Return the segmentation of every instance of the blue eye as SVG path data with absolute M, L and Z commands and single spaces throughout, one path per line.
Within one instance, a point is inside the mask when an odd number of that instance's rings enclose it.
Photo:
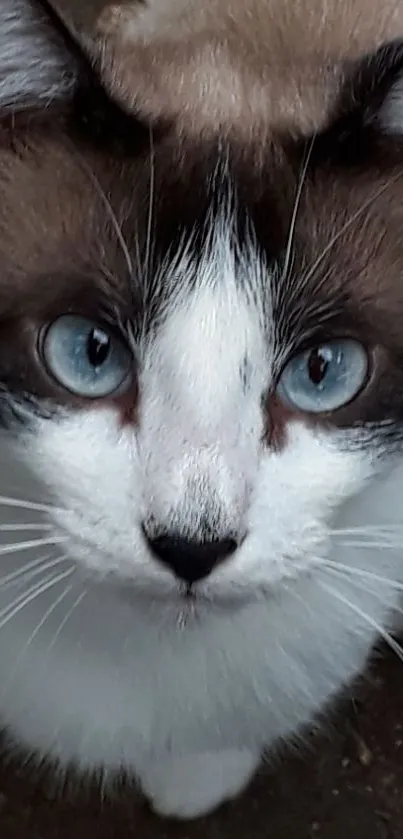
M 302 412 L 317 413 L 335 411 L 352 400 L 364 385 L 368 372 L 368 359 L 366 351 L 359 343 L 352 340 L 341 340 L 330 342 L 302 352 L 290 361 L 284 370 L 280 380 L 277 392 L 280 398 L 296 409 Z
M 125 344 L 97 324 L 83 317 L 70 315 L 66 315 L 57 319 L 47 330 L 42 349 L 43 358 L 51 374 L 66 389 L 79 396 L 92 399 L 103 398 L 117 391 L 129 376 L 133 362 L 132 356 Z

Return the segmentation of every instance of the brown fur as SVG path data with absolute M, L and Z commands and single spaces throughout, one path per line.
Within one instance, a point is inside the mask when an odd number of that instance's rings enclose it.
M 61 141 L 56 132 L 54 137 L 32 136 L 28 145 L 23 144 L 19 154 L 3 153 L 0 157 L 0 259 L 3 271 L 0 286 L 0 379 L 17 391 L 23 388 L 36 395 L 74 404 L 78 403 L 45 374 L 36 351 L 38 329 L 61 314 L 69 311 L 116 323 L 143 317 L 141 302 L 142 266 L 137 263 L 137 235 L 141 254 L 145 255 L 146 221 L 149 207 L 150 163 L 148 157 L 120 162 L 77 146 L 73 154 L 70 142 Z M 319 171 L 314 181 L 308 175 L 296 230 L 294 270 L 279 288 L 276 314 L 287 313 L 283 334 L 284 345 L 296 344 L 308 334 L 356 335 L 373 350 L 374 382 L 359 399 L 331 419 L 344 425 L 359 419 L 375 421 L 400 409 L 403 347 L 399 311 L 403 312 L 403 290 L 395 278 L 403 274 L 403 253 L 398 240 L 403 223 L 402 184 L 398 181 L 387 185 L 395 170 L 335 179 L 331 171 Z M 154 150 L 155 183 L 153 237 L 163 252 L 184 227 L 198 226 L 208 205 L 204 180 L 212 162 L 205 145 L 193 146 L 191 157 L 178 168 L 169 137 Z M 269 259 L 284 248 L 295 195 L 296 177 L 288 163 L 277 169 L 269 158 L 264 172 L 256 175 L 236 153 L 231 162 L 239 192 Z M 373 205 L 335 244 L 308 281 L 305 277 L 334 234 L 374 196 Z M 131 279 L 111 219 L 110 212 L 93 180 L 87 177 L 88 167 L 113 208 L 132 256 L 134 273 Z M 387 187 L 384 193 L 376 199 L 378 189 Z

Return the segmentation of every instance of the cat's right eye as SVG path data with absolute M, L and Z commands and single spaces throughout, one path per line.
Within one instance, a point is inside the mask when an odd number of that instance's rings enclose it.
M 106 328 L 82 316 L 65 315 L 60 317 L 49 326 L 44 335 L 40 349 L 41 356 L 48 371 L 60 385 L 75 395 L 86 399 L 102 399 L 117 393 L 121 393 L 126 384 L 130 385 L 133 367 L 133 356 L 126 344 Z
M 352 401 L 363 387 L 367 379 L 369 363 L 367 352 L 361 344 L 354 340 L 342 339 L 315 346 L 298 354 L 286 365 L 278 385 L 278 396 L 287 404 L 298 411 L 314 414 L 333 412 Z

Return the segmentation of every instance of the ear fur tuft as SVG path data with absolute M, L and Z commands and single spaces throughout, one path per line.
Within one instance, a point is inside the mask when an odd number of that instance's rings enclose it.
M 381 108 L 379 115 L 379 123 L 383 132 L 390 135 L 403 135 L 403 69 L 402 76 L 392 86 Z
M 360 63 L 353 87 L 353 101 L 361 110 L 365 124 L 371 125 L 386 135 L 396 135 L 403 134 L 403 41 L 398 41 L 384 44 L 373 54 L 367 57 Z
M 68 36 L 63 37 L 62 26 L 58 27 L 46 5 L 38 0 L 1 0 L 0 5 L 0 111 L 7 112 L 33 107 L 40 104 L 45 106 L 55 99 L 69 98 L 74 90 L 77 78 L 78 66 L 73 47 L 69 49 Z

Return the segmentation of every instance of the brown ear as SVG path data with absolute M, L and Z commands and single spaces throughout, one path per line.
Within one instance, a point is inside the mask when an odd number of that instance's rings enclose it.
M 389 48 L 391 66 L 391 73 L 389 77 L 389 85 L 386 79 L 386 88 L 384 98 L 380 104 L 378 116 L 378 123 L 382 131 L 389 135 L 403 135 L 403 40 Z
M 86 61 L 73 37 L 58 17 L 46 0 L 0 0 L 0 114 L 14 112 L 33 107 L 47 107 L 53 102 L 68 99 L 72 97 Z
M 352 72 L 347 79 L 342 96 L 342 111 L 353 118 L 364 128 L 370 128 L 384 135 L 396 135 L 403 134 L 403 40 L 399 39 L 382 45 L 374 52 L 355 62 Z
M 339 121 L 346 139 L 353 133 L 365 132 L 384 137 L 403 134 L 403 40 L 397 40 L 383 45 L 376 51 L 354 62 L 347 74 L 338 105 Z

